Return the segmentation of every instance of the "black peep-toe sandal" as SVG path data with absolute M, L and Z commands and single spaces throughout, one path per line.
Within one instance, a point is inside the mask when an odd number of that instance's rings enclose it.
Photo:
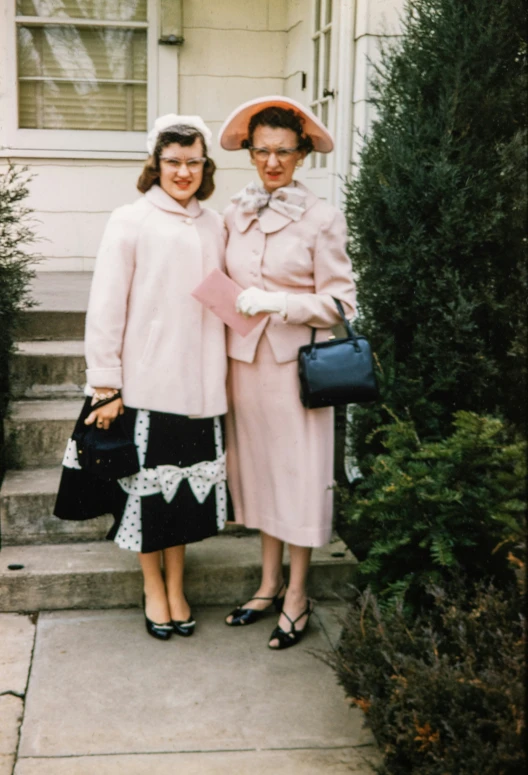
M 244 608 L 240 605 L 233 609 L 228 616 L 233 616 L 231 622 L 225 621 L 228 626 L 238 626 L 251 624 L 259 620 L 273 606 L 276 612 L 281 613 L 285 594 L 286 585 L 284 581 L 278 591 L 273 597 L 252 597 L 249 602 L 253 600 L 263 600 L 270 601 L 268 606 L 262 610 L 248 608 Z
M 174 633 L 183 637 L 188 637 L 192 636 L 195 628 L 196 622 L 191 614 L 188 619 L 184 621 L 172 620 L 171 623 Z
M 149 635 L 161 640 L 169 640 L 173 633 L 173 627 L 171 622 L 159 624 L 154 622 L 147 617 L 146 612 L 146 599 L 144 594 L 143 597 L 143 605 L 146 629 Z
M 269 648 L 273 650 L 282 650 L 296 645 L 303 637 L 308 627 L 310 617 L 314 609 L 314 605 L 312 601 L 308 600 L 306 608 L 296 619 L 292 620 L 283 609 L 282 614 L 287 618 L 291 625 L 291 629 L 287 632 L 278 626 L 272 631 L 268 644 Z M 296 630 L 295 625 L 305 614 L 308 617 L 305 625 L 302 630 Z M 271 643 L 274 639 L 278 640 L 278 645 L 272 647 Z

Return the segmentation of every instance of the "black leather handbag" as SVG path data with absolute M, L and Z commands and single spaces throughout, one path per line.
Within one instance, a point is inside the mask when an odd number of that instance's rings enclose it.
M 137 473 L 140 469 L 137 447 L 125 428 L 122 416 L 118 415 L 107 430 L 96 427 L 95 423 L 88 426 L 79 421 L 71 438 L 76 442 L 78 461 L 83 470 L 98 478 L 111 481 Z M 109 399 L 98 402 L 89 409 L 93 410 L 109 402 Z
M 312 329 L 311 344 L 299 347 L 298 364 L 301 403 L 307 408 L 317 408 L 349 404 L 373 402 L 379 398 L 379 390 L 375 374 L 371 349 L 369 344 L 365 338 L 356 334 L 346 317 L 340 300 L 334 299 L 348 334 L 346 338 L 315 343 L 316 330 Z

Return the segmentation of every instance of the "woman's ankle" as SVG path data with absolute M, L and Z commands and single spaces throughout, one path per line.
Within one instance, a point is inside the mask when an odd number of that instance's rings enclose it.
M 305 605 L 308 598 L 307 593 L 305 588 L 293 588 L 289 587 L 286 589 L 285 600 L 286 604 L 295 605 L 293 606 Z
M 181 594 L 175 595 L 168 595 L 168 602 L 172 621 L 184 621 L 188 619 L 191 613 L 191 609 L 183 591 Z
M 260 594 L 271 597 L 275 596 L 285 588 L 285 583 L 282 575 L 278 577 L 270 577 L 261 580 L 261 583 L 259 588 Z

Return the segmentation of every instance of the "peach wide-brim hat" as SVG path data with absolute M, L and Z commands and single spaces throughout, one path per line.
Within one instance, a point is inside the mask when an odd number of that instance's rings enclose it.
M 315 151 L 326 153 L 331 152 L 334 147 L 333 138 L 321 121 L 308 109 L 300 103 L 292 99 L 281 96 L 269 96 L 252 100 L 243 104 L 234 110 L 228 117 L 221 128 L 219 134 L 219 144 L 226 150 L 238 150 L 242 148 L 242 141 L 247 139 L 249 122 L 254 115 L 269 107 L 277 107 L 293 110 L 303 118 L 303 125 L 304 133 L 311 137 Z

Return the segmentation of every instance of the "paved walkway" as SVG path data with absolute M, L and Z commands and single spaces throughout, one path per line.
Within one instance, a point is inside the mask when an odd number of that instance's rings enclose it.
M 166 644 L 147 636 L 140 609 L 41 612 L 35 625 L 27 615 L 0 614 L 0 775 L 146 775 L 158 770 L 189 775 L 266 775 L 277 772 L 286 775 L 372 775 L 368 762 L 375 750 L 359 709 L 349 707 L 331 671 L 313 652 L 329 648 L 339 633 L 338 608 L 320 603 L 308 636 L 296 648 L 275 654 L 266 647 L 267 636 L 275 621 L 272 616 L 250 627 L 234 631 L 223 624 L 224 608 L 197 608 L 198 629 L 191 639 L 174 637 Z

